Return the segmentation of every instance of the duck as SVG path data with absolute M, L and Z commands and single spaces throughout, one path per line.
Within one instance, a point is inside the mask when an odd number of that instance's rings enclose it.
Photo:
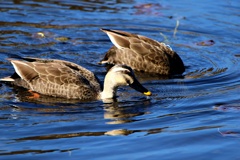
M 136 71 L 145 72 L 163 75 L 170 75 L 181 74 L 185 71 L 185 67 L 183 62 L 179 55 L 174 51 L 172 50 L 170 46 L 163 43 L 149 38 L 145 36 L 134 34 L 127 32 L 119 30 L 114 30 L 101 28 L 101 32 L 102 31 L 107 34 L 113 45 L 106 53 L 103 59 L 98 64 L 124 64 L 129 66 Z
M 142 93 L 147 96 L 151 96 L 151 92 L 140 84 L 140 83 L 135 76 L 133 71 L 130 66 L 124 65 L 116 65 L 111 68 L 107 73 L 105 77 L 103 87 L 98 78 L 94 74 L 94 73 L 83 67 L 77 64 L 67 61 L 55 59 L 45 59 L 29 57 L 24 57 L 20 59 L 8 59 L 14 67 L 15 72 L 11 76 L 5 77 L 0 79 L 0 81 L 10 83 L 10 84 L 28 89 L 30 91 L 49 96 L 66 98 L 66 99 L 89 100 L 98 100 L 111 99 L 116 98 L 117 94 L 117 90 L 119 86 L 129 86 L 137 91 Z

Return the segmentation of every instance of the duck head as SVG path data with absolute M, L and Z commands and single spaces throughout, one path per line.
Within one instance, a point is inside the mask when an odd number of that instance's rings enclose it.
M 101 98 L 103 99 L 112 98 L 116 97 L 116 92 L 118 87 L 121 86 L 129 86 L 137 91 L 142 93 L 147 96 L 151 96 L 151 92 L 141 85 L 139 81 L 136 78 L 133 71 L 129 66 L 123 65 L 115 65 L 109 70 L 105 78 L 104 82 L 104 86 L 103 91 L 101 94 Z

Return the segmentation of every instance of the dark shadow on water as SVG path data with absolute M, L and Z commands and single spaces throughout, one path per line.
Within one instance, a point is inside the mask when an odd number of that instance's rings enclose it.
M 77 137 L 94 136 L 94 137 L 97 136 L 110 135 L 108 136 L 124 135 L 126 136 L 134 133 L 141 132 L 146 132 L 146 135 L 155 134 L 163 132 L 163 130 L 168 128 L 169 127 L 165 127 L 163 128 L 157 128 L 144 130 L 137 130 L 119 129 L 106 131 L 100 132 L 79 132 L 75 133 L 59 134 L 55 134 L 39 136 L 26 137 L 22 138 L 14 139 L 16 142 L 27 141 L 31 140 L 32 141 L 50 140 L 54 139 L 69 138 Z
M 6 155 L 16 155 L 31 154 L 29 153 L 34 154 L 41 154 L 55 152 L 69 152 L 80 149 L 78 148 L 73 148 L 71 149 L 63 150 L 57 149 L 41 150 L 30 150 L 32 149 L 24 150 L 19 150 L 15 151 L 7 152 L 0 153 L 0 156 L 3 155 L 1 156 Z

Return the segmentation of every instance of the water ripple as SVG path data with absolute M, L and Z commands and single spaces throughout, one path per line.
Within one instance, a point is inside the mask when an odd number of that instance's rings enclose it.
M 1 146 L 0 154 L 4 159 L 49 158 L 66 159 L 78 157 L 86 159 L 122 159 L 126 158 L 139 159 L 147 158 L 156 159 L 161 156 L 170 159 L 187 159 L 191 158 L 204 159 L 227 159 L 235 159 L 239 157 L 236 145 L 239 138 L 239 107 L 240 69 L 239 30 L 239 1 L 211 1 L 191 2 L 184 0 L 171 3 L 164 1 L 160 2 L 130 1 L 83 1 L 79 0 L 65 1 L 28 1 L 15 0 L 11 1 L 1 2 L 0 15 L 0 77 L 9 76 L 14 70 L 6 58 L 21 56 L 62 59 L 77 63 L 93 71 L 103 81 L 106 71 L 105 67 L 97 64 L 112 44 L 107 36 L 98 29 L 102 28 L 119 29 L 143 35 L 167 43 L 180 55 L 187 69 L 182 76 L 167 77 L 137 73 L 136 74 L 145 87 L 150 89 L 153 94 L 152 98 L 147 98 L 126 87 L 120 88 L 118 100 L 111 104 L 105 104 L 99 101 L 83 102 L 46 97 L 35 100 L 27 99 L 28 91 L 18 88 L 11 87 L 1 84 L 0 96 Z M 214 42 L 206 46 L 204 42 Z

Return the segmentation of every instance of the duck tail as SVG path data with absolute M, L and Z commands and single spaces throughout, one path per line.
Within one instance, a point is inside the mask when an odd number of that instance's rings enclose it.
M 11 82 L 16 81 L 14 79 L 9 76 L 8 77 L 0 78 L 0 81 L 9 82 Z

